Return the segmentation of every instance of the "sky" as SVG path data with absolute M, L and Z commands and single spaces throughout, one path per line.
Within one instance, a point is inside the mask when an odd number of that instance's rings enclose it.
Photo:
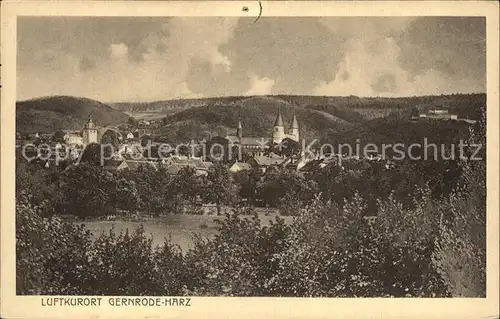
M 19 17 L 17 30 L 17 100 L 23 100 L 42 96 L 65 95 L 92 98 L 103 102 L 124 101 L 145 101 L 222 96 L 280 94 L 345 96 L 403 96 L 486 92 L 486 59 L 485 18 L 476 17 L 262 17 L 254 24 L 254 18 L 217 17 Z

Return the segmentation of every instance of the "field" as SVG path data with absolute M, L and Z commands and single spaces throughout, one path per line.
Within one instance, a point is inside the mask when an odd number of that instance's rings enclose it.
M 197 233 L 204 237 L 209 237 L 215 235 L 217 231 L 217 225 L 216 220 L 225 218 L 223 216 L 205 215 L 171 215 L 148 219 L 140 222 L 128 221 L 109 221 L 97 220 L 93 221 L 77 222 L 79 224 L 84 224 L 92 233 L 96 237 L 104 232 L 108 232 L 113 228 L 117 234 L 128 229 L 129 233 L 135 230 L 142 224 L 147 235 L 152 237 L 154 245 L 163 245 L 164 239 L 170 237 L 172 242 L 180 246 L 184 253 L 193 245 L 193 234 Z M 259 212 L 258 215 L 261 221 L 262 226 L 268 225 L 270 220 L 274 220 L 276 213 L 271 213 L 267 215 Z M 280 216 L 288 223 L 292 221 L 292 217 L 288 216 Z

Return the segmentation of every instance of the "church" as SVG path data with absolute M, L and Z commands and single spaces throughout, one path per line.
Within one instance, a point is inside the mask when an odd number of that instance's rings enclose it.
M 94 123 L 90 115 L 89 114 L 89 119 L 85 124 L 83 130 L 80 132 L 67 131 L 64 137 L 66 144 L 71 145 L 77 145 L 84 146 L 88 145 L 92 143 L 100 143 L 99 133 L 99 129 Z
M 299 126 L 295 111 L 287 133 L 285 133 L 285 128 L 280 108 L 279 110 L 273 126 L 271 137 L 243 137 L 243 127 L 241 121 L 239 121 L 236 131 L 236 135 L 227 135 L 226 138 L 231 143 L 237 145 L 241 145 L 241 149 L 252 155 L 262 156 L 267 149 L 274 144 L 278 144 L 287 138 L 288 138 L 299 143 Z

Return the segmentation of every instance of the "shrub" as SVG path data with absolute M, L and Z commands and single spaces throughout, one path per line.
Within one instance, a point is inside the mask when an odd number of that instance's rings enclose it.
M 421 230 L 432 224 L 432 218 L 427 218 L 423 211 L 404 211 L 402 205 L 393 200 L 382 203 L 374 226 L 362 215 L 366 205 L 357 194 L 354 199 L 341 208 L 331 203 L 324 203 L 318 199 L 311 205 L 303 210 L 291 226 L 290 236 L 287 237 L 287 249 L 275 257 L 278 262 L 279 268 L 272 281 L 273 294 L 284 296 L 311 296 L 356 297 L 363 296 L 378 297 L 393 296 L 397 297 L 412 296 L 442 296 L 446 294 L 439 276 L 430 265 L 430 255 L 432 251 L 432 228 L 427 232 Z M 403 220 L 397 224 L 393 222 L 397 220 Z M 402 215 L 411 217 L 407 220 Z
M 87 250 L 91 243 L 90 234 L 84 227 L 65 222 L 58 218 L 43 218 L 38 207 L 26 203 L 21 200 L 16 205 L 16 290 L 18 294 L 79 294 L 84 292 L 88 269 Z
M 437 241 L 437 248 L 433 255 L 433 262 L 446 283 L 449 290 L 454 297 L 486 297 L 486 291 L 486 164 L 485 159 L 462 162 L 463 173 L 460 180 L 458 189 L 451 195 L 446 207 L 448 213 L 443 215 L 439 227 L 440 235 Z M 469 145 L 477 144 L 482 145 L 479 155 L 484 159 L 486 154 L 486 116 L 485 109 L 482 109 L 482 116 L 471 131 Z M 473 151 L 469 149 L 469 154 Z
M 89 250 L 88 257 L 90 266 L 88 270 L 90 277 L 88 280 L 89 291 L 95 294 L 110 295 L 144 295 L 151 294 L 156 292 L 156 286 L 155 265 L 153 255 L 152 239 L 145 236 L 142 226 L 130 234 L 127 230 L 117 235 L 111 229 L 108 234 L 104 233 L 95 240 L 92 246 Z
M 269 294 L 267 282 L 274 271 L 274 264 L 271 260 L 276 251 L 280 249 L 286 235 L 286 226 L 282 220 L 278 218 L 276 222 L 271 224 L 267 227 L 262 228 L 256 213 L 251 218 L 242 216 L 242 212 L 236 209 L 225 214 L 225 219 L 218 221 L 219 230 L 214 239 L 208 240 L 197 237 L 193 249 L 187 252 L 185 267 L 192 276 L 186 288 L 189 292 L 196 295 L 225 296 L 246 296 L 265 295 Z

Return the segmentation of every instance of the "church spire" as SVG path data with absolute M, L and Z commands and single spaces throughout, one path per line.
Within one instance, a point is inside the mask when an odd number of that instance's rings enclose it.
M 283 126 L 283 121 L 282 119 L 280 107 L 278 109 L 278 114 L 275 121 L 274 126 L 275 127 L 279 126 L 283 127 L 284 125 Z
M 273 143 L 275 144 L 279 144 L 286 136 L 284 130 L 283 120 L 281 115 L 281 111 L 279 107 L 278 112 L 278 114 L 273 127 Z
M 92 115 L 90 112 L 89 115 L 87 123 L 85 124 L 85 128 L 93 128 L 94 126 L 94 124 L 92 120 Z
M 299 142 L 299 127 L 295 111 L 295 109 L 294 109 L 292 122 L 291 123 L 289 130 L 289 138 L 293 139 L 294 141 Z
M 293 115 L 293 119 L 292 120 L 291 127 L 289 128 L 293 129 L 297 129 L 299 128 L 297 119 L 296 114 L 294 109 Z
M 237 136 L 240 140 L 242 137 L 242 127 L 241 120 L 239 120 L 237 130 Z

